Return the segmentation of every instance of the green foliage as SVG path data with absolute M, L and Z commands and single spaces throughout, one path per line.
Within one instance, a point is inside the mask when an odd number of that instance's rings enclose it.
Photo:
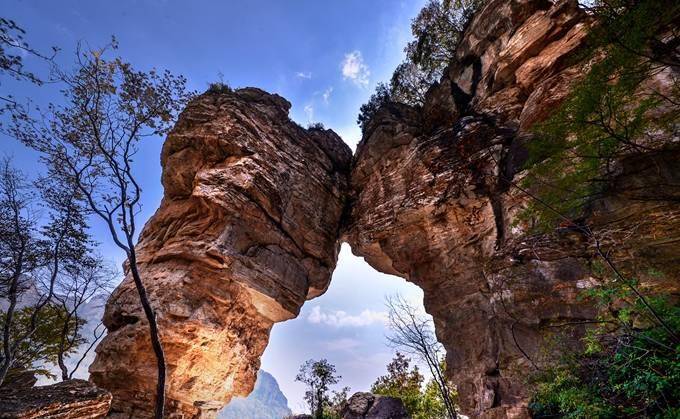
M 219 81 L 221 82 L 216 82 L 210 83 L 206 93 L 215 94 L 222 94 L 229 93 L 233 92 L 233 90 L 227 83 L 223 82 Z
M 405 46 L 406 59 L 394 71 L 389 84 L 379 83 L 376 90 L 367 103 L 361 106 L 357 122 L 363 130 L 366 124 L 375 114 L 380 107 L 390 102 L 396 102 L 419 107 L 424 104 L 426 92 L 442 75 L 444 70 L 455 57 L 455 50 L 466 26 L 475 11 L 483 4 L 485 0 L 430 0 L 412 21 L 411 28 L 414 39 Z
M 376 88 L 376 91 L 372 94 L 367 103 L 361 105 L 359 114 L 357 120 L 357 122 L 360 126 L 362 130 L 365 130 L 367 124 L 375 115 L 380 108 L 391 101 L 391 95 L 389 87 L 384 83 L 379 83 Z
M 407 411 L 413 419 L 439 419 L 447 417 L 447 411 L 437 383 L 433 380 L 428 381 L 423 389 L 424 378 L 417 366 L 410 367 L 411 360 L 398 352 L 387 366 L 388 374 L 378 378 L 370 389 L 372 393 L 401 399 Z M 451 399 L 455 400 L 456 394 L 451 394 Z
M 65 324 L 66 313 L 63 308 L 52 305 L 47 305 L 41 309 L 35 317 L 36 329 L 31 333 L 34 309 L 33 307 L 25 307 L 15 312 L 10 331 L 10 342 L 19 342 L 11 368 L 22 370 L 33 370 L 37 374 L 52 377 L 51 373 L 43 365 L 49 363 L 55 364 L 60 350 L 61 332 Z M 74 345 L 65 351 L 65 355 L 68 355 L 76 350 L 79 345 L 85 342 L 84 338 L 77 332 L 86 323 L 83 319 L 72 317 L 66 326 L 71 330 L 77 331 L 69 337 L 73 339 Z M 6 318 L 6 314 L 3 310 L 0 314 L 0 330 L 4 329 Z M 29 335 L 26 339 L 21 340 L 20 337 Z
M 387 366 L 388 375 L 379 377 L 371 387 L 371 393 L 394 397 L 401 399 L 409 413 L 413 416 L 421 410 L 421 388 L 424 378 L 420 373 L 416 365 L 409 369 L 410 359 L 398 352 Z
M 580 217 L 590 202 L 606 193 L 609 180 L 617 173 L 616 161 L 627 154 L 651 152 L 665 145 L 651 134 L 654 130 L 668 129 L 678 119 L 679 109 L 677 100 L 641 88 L 642 82 L 669 65 L 665 55 L 655 55 L 651 47 L 660 42 L 655 36 L 680 14 L 680 6 L 668 1 L 642 0 L 629 7 L 629 2 L 621 0 L 593 8 L 593 12 L 602 23 L 590 34 L 591 47 L 581 59 L 591 64 L 587 73 L 559 108 L 545 121 L 533 127 L 537 137 L 528 144 L 530 158 L 526 164 L 529 171 L 523 186 L 532 189 L 542 202 L 534 201 L 522 216 L 524 220 L 531 221 L 538 230 L 548 231 L 564 216 L 574 219 Z M 650 117 L 649 112 L 663 103 L 672 105 L 666 115 Z
M 329 412 L 329 408 L 333 406 L 332 400 L 329 396 L 330 386 L 337 384 L 342 377 L 336 373 L 336 369 L 334 365 L 329 363 L 325 358 L 317 361 L 310 359 L 301 366 L 298 374 L 295 379 L 307 385 L 307 390 L 304 397 L 310 408 L 310 411 L 316 419 L 331 419 L 327 416 L 333 414 Z M 339 396 L 336 393 L 336 398 L 341 399 L 343 391 L 345 399 L 349 388 L 342 390 Z
M 567 355 L 559 364 L 544 371 L 536 377 L 534 397 L 530 406 L 536 417 L 597 418 L 642 417 L 675 418 L 680 411 L 680 343 L 661 325 L 654 323 L 649 310 L 639 299 L 631 299 L 630 289 L 622 284 L 610 281 L 607 285 L 587 292 L 589 298 L 593 298 L 608 316 L 603 316 L 601 325 L 590 330 L 583 339 L 584 349 Z M 680 330 L 680 307 L 661 297 L 648 297 L 647 301 L 655 312 L 675 331 Z

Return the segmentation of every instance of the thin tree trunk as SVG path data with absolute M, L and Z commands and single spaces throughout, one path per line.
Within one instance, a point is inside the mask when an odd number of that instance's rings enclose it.
M 58 364 L 62 374 L 62 380 L 65 381 L 69 379 L 68 369 L 65 364 L 64 360 L 65 344 L 68 334 L 68 327 L 71 315 L 69 313 L 64 321 L 62 329 L 60 338 L 59 349 L 57 358 Z
M 157 367 L 158 373 L 156 397 L 155 410 L 155 419 L 163 419 L 164 415 L 166 370 L 165 357 L 158 329 L 155 313 L 149 301 L 148 296 L 137 267 L 136 254 L 130 237 L 128 237 L 128 242 L 130 246 L 128 261 L 130 265 L 130 270 L 140 298 L 140 301 L 149 325 L 151 342 L 157 361 Z

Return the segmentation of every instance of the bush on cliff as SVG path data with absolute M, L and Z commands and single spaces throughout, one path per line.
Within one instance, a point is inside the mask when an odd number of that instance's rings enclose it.
M 367 103 L 361 106 L 357 122 L 363 130 L 366 124 L 375 114 L 380 107 L 390 102 L 397 102 L 415 106 L 423 106 L 427 89 L 440 79 L 445 69 L 454 58 L 457 45 L 474 12 L 483 4 L 485 0 L 430 0 L 412 21 L 411 29 L 414 39 L 405 46 L 406 59 L 394 71 L 389 83 L 378 83 L 376 90 Z
M 522 216 L 539 231 L 550 230 L 565 217 L 575 219 L 583 216 L 591 203 L 611 192 L 609 186 L 621 169 L 620 160 L 631 155 L 652 155 L 667 146 L 666 136 L 654 136 L 659 132 L 676 133 L 680 110 L 680 81 L 676 76 L 673 80 L 675 85 L 671 92 L 660 92 L 647 85 L 646 81 L 680 64 L 680 54 L 677 49 L 680 36 L 673 35 L 674 23 L 680 16 L 680 4 L 669 0 L 643 0 L 632 2 L 626 0 L 596 1 L 589 10 L 599 23 L 590 33 L 589 47 L 578 59 L 588 64 L 584 66 L 585 75 L 558 109 L 548 119 L 534 127 L 536 137 L 529 142 L 528 174 L 523 186 L 531 190 L 539 199 L 532 202 Z
M 680 307 L 665 297 L 647 298 L 655 311 L 664 318 L 671 331 L 651 321 L 648 309 L 623 285 L 611 281 L 605 286 L 589 291 L 587 295 L 595 300 L 605 314 L 600 317 L 598 325 L 590 330 L 583 339 L 583 349 L 566 355 L 561 362 L 543 371 L 535 377 L 534 388 L 535 393 L 530 406 L 535 417 L 596 418 L 640 417 L 677 418 L 680 413 L 680 343 L 671 332 L 680 330 Z

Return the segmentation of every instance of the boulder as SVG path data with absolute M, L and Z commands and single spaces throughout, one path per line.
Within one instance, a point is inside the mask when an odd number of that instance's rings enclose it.
M 106 416 L 109 410 L 112 398 L 111 393 L 98 387 L 87 381 L 74 379 L 51 385 L 35 387 L 29 389 L 23 388 L 3 388 L 0 392 L 0 419 L 31 419 L 38 418 L 71 419 L 87 419 L 102 418 Z

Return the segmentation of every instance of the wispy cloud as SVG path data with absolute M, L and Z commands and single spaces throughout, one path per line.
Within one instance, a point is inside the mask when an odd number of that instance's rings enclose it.
M 314 118 L 314 108 L 311 104 L 307 104 L 304 108 L 304 112 L 307 118 L 307 122 L 309 123 L 313 122 Z
M 374 324 L 386 324 L 388 321 L 388 314 L 383 311 L 363 310 L 359 315 L 351 315 L 343 311 L 323 312 L 320 306 L 314 306 L 307 319 L 310 323 L 317 324 L 323 324 L 334 327 L 362 327 Z
M 368 86 L 370 73 L 368 66 L 364 63 L 362 55 L 360 51 L 356 50 L 346 54 L 341 64 L 342 73 L 345 80 L 349 79 L 357 85 L 363 87 Z
M 312 77 L 312 73 L 310 72 L 297 72 L 296 75 L 296 77 L 304 79 L 311 79 Z
M 330 340 L 323 343 L 324 348 L 329 351 L 334 351 L 351 352 L 355 349 L 361 346 L 361 342 L 355 339 L 349 338 L 339 338 Z
M 333 86 L 329 87 L 322 93 L 322 97 L 325 104 L 328 104 L 330 100 L 331 93 L 333 92 Z

